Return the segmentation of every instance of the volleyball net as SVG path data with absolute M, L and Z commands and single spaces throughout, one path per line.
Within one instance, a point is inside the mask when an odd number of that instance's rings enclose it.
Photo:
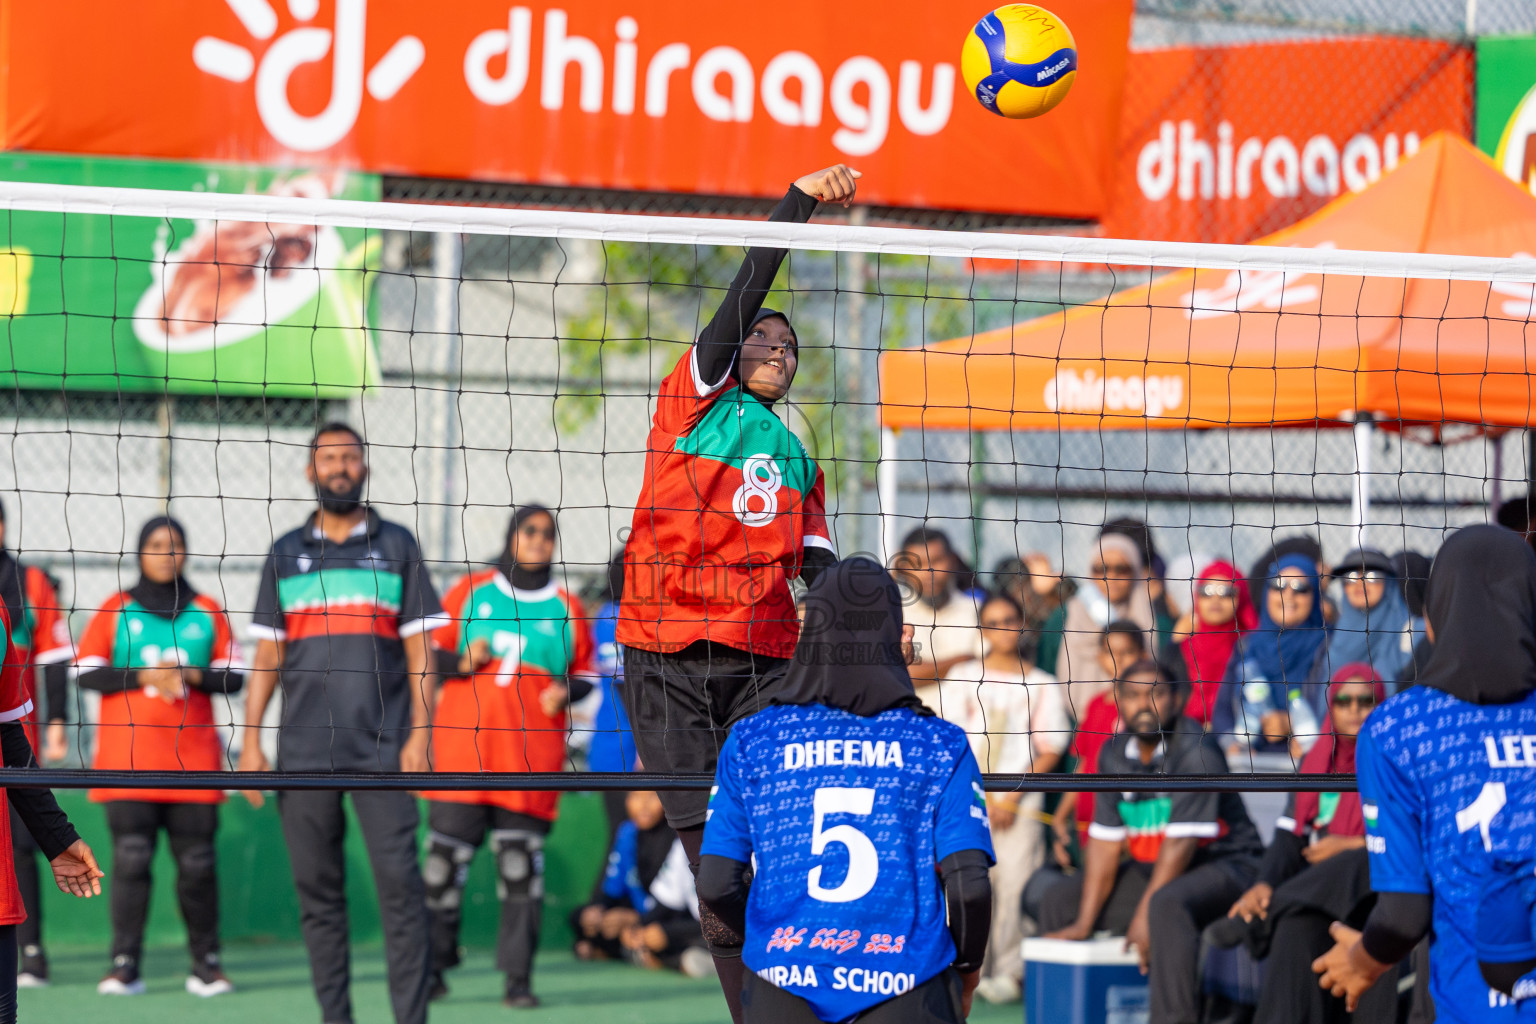
M 768 302 L 795 325 L 799 365 L 790 395 L 774 408 L 824 474 L 827 538 L 841 556 L 865 552 L 894 571 L 927 652 L 948 677 L 920 692 L 971 733 L 991 789 L 1340 789 L 1350 776 L 1291 773 L 1333 713 L 1326 685 L 1345 653 L 1383 668 L 1389 690 L 1408 678 L 1423 637 L 1422 592 L 1428 561 L 1447 532 L 1525 494 L 1530 471 L 1522 430 L 1534 416 L 1524 342 L 1536 303 L 1536 259 L 1358 251 L 1302 226 L 1286 246 L 1225 246 L 887 227 L 850 221 L 800 224 L 338 200 L 299 175 L 263 195 L 0 183 L 0 487 L 7 549 L 22 563 L 6 598 L 47 764 L 6 784 L 105 788 L 563 790 L 708 787 L 708 777 L 598 770 L 596 749 L 634 760 L 613 711 L 615 576 L 633 523 L 660 386 L 719 305 L 747 245 L 790 250 Z M 305 476 L 317 427 L 348 422 L 367 439 L 367 504 L 413 534 L 434 593 L 494 575 L 514 508 L 545 505 L 558 525 L 551 580 L 580 600 L 546 683 L 582 676 L 593 690 L 553 716 L 517 687 L 518 661 L 497 648 L 509 707 L 436 730 L 435 744 L 472 747 L 481 770 L 404 773 L 347 762 L 232 776 L 247 736 L 242 692 L 162 692 L 135 673 L 219 662 L 209 643 L 131 614 L 141 525 L 166 511 L 185 525 L 188 581 L 207 601 L 193 609 L 233 637 L 223 660 L 247 677 L 259 640 L 299 641 L 259 615 L 258 593 L 273 544 L 313 515 L 316 492 Z M 356 660 L 286 672 L 259 734 L 270 763 L 282 765 L 285 729 L 316 751 L 399 743 L 376 652 L 416 626 L 441 643 L 441 618 L 411 622 L 398 585 L 366 572 L 291 585 L 280 600 L 313 631 L 366 629 Z M 1215 725 L 1234 775 L 1066 775 L 1079 740 L 1114 733 L 1112 633 L 1127 620 Z M 1304 672 L 1295 649 L 1281 679 L 1258 670 L 1274 643 L 1206 644 L 1229 605 L 1241 631 L 1297 615 L 1290 635 L 1317 634 Z M 1009 627 L 983 627 L 986 593 L 1011 594 L 1027 659 L 1054 676 L 1018 682 L 981 657 Z M 504 771 L 497 751 L 554 742 L 561 771 Z M 785 484 L 782 467 L 766 465 L 742 484 Z M 1312 566 L 1279 573 L 1276 542 Z M 1371 590 L 1375 604 L 1354 609 L 1348 587 Z M 119 673 L 107 686 L 81 678 L 103 668 Z M 457 606 L 460 622 L 499 614 Z M 1108 693 L 1109 717 L 1089 712 Z

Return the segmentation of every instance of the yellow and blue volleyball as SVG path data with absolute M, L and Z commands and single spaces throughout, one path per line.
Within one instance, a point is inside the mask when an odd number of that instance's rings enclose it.
M 1066 25 L 1050 11 L 1032 4 L 1008 4 L 987 14 L 966 37 L 961 56 L 961 71 L 968 87 L 985 109 L 1007 118 L 1033 118 L 1050 111 L 1065 98 L 1075 78 L 1078 62 L 1075 40 Z

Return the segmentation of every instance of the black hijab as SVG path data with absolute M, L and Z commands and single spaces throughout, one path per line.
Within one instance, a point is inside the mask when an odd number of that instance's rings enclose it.
M 1427 616 L 1436 633 L 1433 654 L 1417 681 L 1473 704 L 1504 704 L 1520 700 L 1536 689 L 1536 554 L 1518 533 L 1483 523 L 1458 530 L 1442 546 L 1431 567 L 1425 602 Z
M 183 576 L 179 575 L 172 581 L 158 584 L 144 577 L 141 569 L 139 581 L 127 592 L 135 601 L 151 613 L 165 617 L 171 617 L 183 610 L 189 605 L 197 593 Z M 150 534 L 163 527 L 168 528 L 176 535 L 184 550 L 186 546 L 186 533 L 181 524 L 171 516 L 157 516 L 148 520 L 141 529 L 136 550 L 142 552 Z
M 824 571 L 805 594 L 805 623 L 781 689 L 772 703 L 791 705 L 822 704 L 867 718 L 895 708 L 907 707 L 922 715 L 933 713 L 918 700 L 903 655 L 901 637 L 903 626 L 900 589 L 885 569 L 869 558 L 858 556 L 838 562 Z
M 521 590 L 539 590 L 548 585 L 552 577 L 552 564 L 539 569 L 526 569 L 514 562 L 510 553 L 514 538 L 525 522 L 537 515 L 547 515 L 552 525 L 556 523 L 554 514 L 550 509 L 539 504 L 528 504 L 517 507 L 510 520 L 506 540 L 495 565 L 514 588 Z

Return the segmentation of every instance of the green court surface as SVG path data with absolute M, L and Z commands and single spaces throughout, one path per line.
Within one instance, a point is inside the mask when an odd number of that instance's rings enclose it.
M 20 993 L 20 1019 L 32 1021 L 110 1021 L 114 1024 L 175 1024 L 194 1021 L 224 1024 L 308 1024 L 320 1019 L 311 991 L 306 960 L 302 946 L 238 944 L 225 949 L 226 970 L 238 989 L 234 994 L 205 1001 L 184 993 L 186 954 L 183 948 L 159 947 L 148 951 L 145 958 L 146 995 L 134 997 L 106 997 L 95 994 L 95 985 L 108 966 L 105 950 L 54 950 L 52 956 L 53 985 Z M 432 1006 L 431 1019 L 437 1023 L 517 1021 L 545 1024 L 729 1024 L 716 981 L 693 980 L 671 972 L 649 972 L 622 963 L 581 963 L 565 952 L 541 953 L 535 973 L 535 990 L 545 1004 L 537 1010 L 510 1010 L 500 1005 L 501 983 L 489 951 L 471 950 L 465 965 L 450 974 L 451 996 Z M 361 1024 L 390 1021 L 381 948 L 371 945 L 355 949 L 353 963 L 354 1018 Z M 1019 1005 L 992 1007 L 978 1001 L 970 1020 L 979 1024 L 1016 1024 L 1023 1019 Z

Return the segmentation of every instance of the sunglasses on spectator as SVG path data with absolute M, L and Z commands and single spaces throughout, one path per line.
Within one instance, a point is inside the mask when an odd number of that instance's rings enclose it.
M 1276 578 L 1269 582 L 1269 588 L 1277 592 L 1290 591 L 1298 594 L 1311 593 L 1312 587 L 1310 581 L 1303 579 Z
M 1236 586 L 1232 584 L 1214 583 L 1203 583 L 1197 588 L 1199 597 L 1216 598 L 1231 598 L 1236 596 L 1238 592 Z
M 1332 698 L 1332 705 L 1337 708 L 1347 708 L 1352 705 L 1358 709 L 1364 710 L 1374 707 L 1376 703 L 1375 695 L 1358 695 L 1338 694 Z
M 1134 569 L 1130 564 L 1118 562 L 1096 562 L 1091 567 L 1092 575 L 1104 577 L 1128 578 L 1133 575 Z
M 1360 570 L 1353 570 L 1346 573 L 1342 577 L 1346 584 L 1373 583 L 1385 583 L 1388 574 L 1375 570 L 1364 571 Z

